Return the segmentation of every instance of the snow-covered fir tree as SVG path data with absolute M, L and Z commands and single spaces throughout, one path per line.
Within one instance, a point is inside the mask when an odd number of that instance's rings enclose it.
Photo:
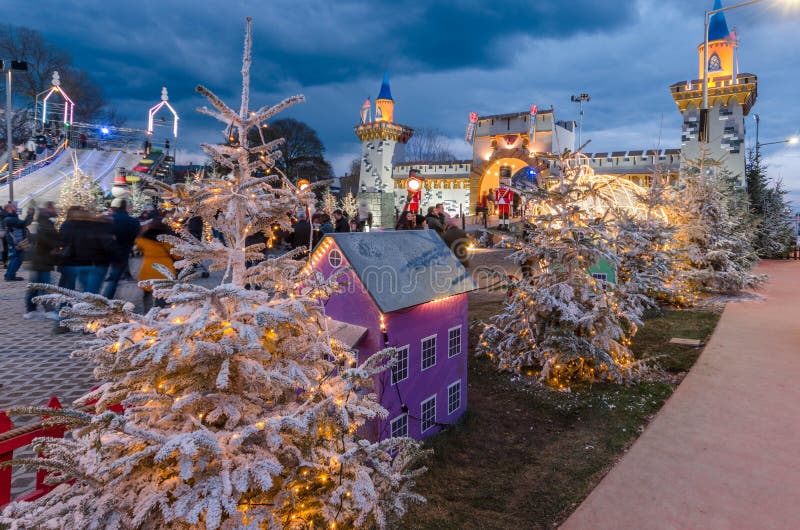
M 335 210 L 339 208 L 337 199 L 335 195 L 328 190 L 323 193 L 319 206 L 319 210 L 327 214 L 332 218 Z
M 614 267 L 619 263 L 613 247 L 614 234 L 603 188 L 609 185 L 607 180 L 591 178 L 591 170 L 578 159 L 563 157 L 560 163 L 562 177 L 540 189 L 530 202 L 534 208 L 526 216 L 527 227 L 517 250 L 510 258 L 522 266 L 522 278 L 511 279 L 509 296 L 501 313 L 492 319 L 483 331 L 478 352 L 488 355 L 501 369 L 532 376 L 554 388 L 565 389 L 576 383 L 606 380 L 624 383 L 636 380 L 646 367 L 634 359 L 629 349 L 630 339 L 636 331 L 643 310 L 640 295 L 627 293 L 613 283 L 593 278 L 590 268 L 603 261 Z
M 194 189 L 154 182 L 179 219 L 199 215 L 224 236 L 226 243 L 199 241 L 186 233 L 163 238 L 172 245 L 179 277 L 151 281 L 155 297 L 165 299 L 167 305 L 138 315 L 130 302 L 59 290 L 50 299 L 72 303 L 62 313 L 68 326 L 97 333 L 74 354 L 93 360 L 101 386 L 78 402 L 91 405 L 91 412 L 65 411 L 54 418 L 72 427 L 69 438 L 39 440 L 36 447 L 47 459 L 37 462 L 71 480 L 33 503 L 12 503 L 3 511 L 0 522 L 14 529 L 45 528 L 72 529 L 232 529 L 385 528 L 405 512 L 406 503 L 423 500 L 412 491 L 420 452 L 417 442 L 406 438 L 371 442 L 357 436 L 363 422 L 386 413 L 369 389 L 373 376 L 389 366 L 392 351 L 381 351 L 358 367 L 355 355 L 329 336 L 322 299 L 338 287 L 334 281 L 317 276 L 291 255 L 263 262 L 263 244 L 245 246 L 248 234 L 291 226 L 290 213 L 313 204 L 313 193 L 298 190 L 282 173 L 266 170 L 280 155 L 280 140 L 251 147 L 246 134 L 303 97 L 292 97 L 274 106 L 250 109 L 251 30 L 248 18 L 244 52 L 242 100 L 238 111 L 230 108 L 206 88 L 197 88 L 213 105 L 199 110 L 229 125 L 239 138 L 239 145 L 203 145 L 228 174 L 201 180 Z M 222 284 L 209 288 L 192 283 L 191 266 L 202 261 L 223 273 Z M 108 405 L 123 404 L 124 413 L 111 412 Z
M 133 182 L 131 186 L 129 195 L 127 199 L 129 203 L 129 213 L 132 215 L 137 216 L 149 206 L 153 204 L 153 197 L 144 190 L 144 188 L 140 182 Z
M 347 215 L 351 219 L 355 218 L 358 210 L 358 202 L 351 192 L 348 192 L 341 200 L 341 208 Z
M 80 206 L 91 212 L 99 212 L 104 208 L 105 204 L 103 190 L 94 180 L 95 179 L 81 169 L 78 161 L 77 154 L 71 153 L 73 165 L 73 171 L 70 175 L 66 177 L 62 185 L 57 203 L 57 208 L 62 222 L 68 209 L 73 206 Z
M 686 169 L 681 176 L 682 188 L 678 194 L 681 207 L 678 222 L 680 229 L 676 235 L 676 243 L 682 251 L 682 266 L 689 287 L 695 291 L 714 293 L 735 294 L 746 288 L 756 288 L 767 278 L 762 275 L 756 275 L 750 272 L 758 260 L 753 244 L 754 227 L 744 192 L 737 186 L 718 162 L 709 158 L 701 149 L 701 158 L 697 160 L 686 160 Z
M 750 203 L 750 210 L 757 225 L 754 240 L 754 246 L 759 257 L 766 258 L 785 258 L 790 248 L 795 245 L 797 235 L 790 218 L 791 209 L 781 182 L 770 184 L 766 175 L 766 168 L 762 162 L 758 152 L 749 152 L 745 176 L 747 191 Z
M 662 175 L 655 173 L 650 187 L 635 195 L 637 204 L 635 209 L 613 207 L 615 231 L 615 253 L 618 259 L 617 282 L 626 291 L 645 296 L 644 303 L 651 307 L 664 303 L 679 307 L 686 307 L 693 303 L 694 297 L 686 282 L 680 263 L 680 249 L 676 246 L 674 238 L 678 228 L 674 223 L 676 209 L 675 192 Z
M 781 181 L 778 181 L 767 189 L 764 195 L 764 206 L 755 239 L 756 252 L 761 258 L 786 258 L 792 248 L 796 245 L 797 237 L 797 231 L 791 219 L 791 206 L 786 197 L 787 192 L 784 188 Z

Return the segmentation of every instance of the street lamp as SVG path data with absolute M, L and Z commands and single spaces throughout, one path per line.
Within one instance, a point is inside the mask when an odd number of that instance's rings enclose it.
M 759 148 L 763 146 L 779 144 L 786 143 L 793 145 L 800 143 L 800 137 L 791 137 L 787 139 L 782 140 L 763 143 L 756 143 L 757 154 Z
M 9 187 L 9 202 L 12 202 L 14 198 L 13 189 L 13 178 L 12 133 L 12 121 L 13 117 L 12 106 L 12 71 L 28 71 L 28 63 L 24 61 L 3 61 L 0 61 L 0 67 L 6 74 L 6 106 L 5 110 L 7 143 L 7 156 L 8 160 L 7 171 L 7 179 Z
M 575 95 L 571 96 L 571 101 L 579 103 L 579 119 L 578 140 L 578 144 L 579 149 L 582 145 L 581 141 L 582 125 L 582 121 L 584 113 L 582 107 L 583 102 L 587 102 L 590 101 L 590 96 L 586 93 L 582 93 L 576 96 Z

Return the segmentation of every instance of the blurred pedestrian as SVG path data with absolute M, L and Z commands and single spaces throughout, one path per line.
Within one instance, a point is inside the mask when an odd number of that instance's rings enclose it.
M 134 242 L 140 231 L 140 222 L 127 213 L 128 202 L 124 199 L 116 198 L 111 202 L 112 216 L 112 230 L 114 237 L 114 243 L 112 251 L 111 261 L 107 283 L 103 291 L 103 296 L 110 299 L 114 297 L 119 282 L 124 272 L 128 269 L 129 259 Z
M 369 207 L 368 201 L 365 199 L 360 199 L 356 215 L 357 225 L 357 231 L 370 231 L 373 223 L 373 215 Z
M 31 253 L 29 282 L 48 285 L 52 283 L 52 273 L 59 260 L 59 250 L 61 246 L 58 232 L 53 220 L 58 215 L 53 202 L 49 201 L 39 210 L 37 217 L 37 231 Z M 47 313 L 37 313 L 37 304 L 32 300 L 36 297 L 45 293 L 45 291 L 28 288 L 25 298 L 26 311 L 24 315 L 25 319 L 38 318 L 45 318 L 58 319 L 58 314 L 54 311 Z
M 160 240 L 160 236 L 173 234 L 172 230 L 165 224 L 159 216 L 154 216 L 150 223 L 143 227 L 140 234 L 135 241 L 136 246 L 140 249 L 143 255 L 143 259 L 137 280 L 141 282 L 146 280 L 165 279 L 164 274 L 153 266 L 157 264 L 164 266 L 174 275 L 176 271 L 171 253 L 172 246 L 168 243 Z M 165 307 L 166 303 L 162 298 L 154 299 L 152 287 L 148 285 L 144 286 L 139 285 L 143 292 L 143 298 L 144 312 L 149 311 L 154 305 L 158 307 Z
M 312 228 L 309 222 L 306 218 L 306 213 L 302 210 L 296 214 L 296 220 L 292 225 L 292 232 L 287 237 L 287 241 L 292 251 L 302 247 L 308 248 L 311 242 Z M 297 256 L 297 259 L 303 259 L 307 253 L 302 253 Z
M 30 235 L 27 227 L 32 223 L 35 211 L 33 208 L 28 208 L 25 219 L 18 218 L 16 203 L 10 202 L 5 206 L 5 216 L 3 220 L 3 224 L 5 231 L 4 239 L 9 253 L 9 262 L 4 277 L 5 281 L 22 281 L 25 279 L 16 275 L 25 258 L 25 254 L 31 245 Z
M 73 290 L 77 288 L 84 292 L 99 294 L 106 273 L 114 255 L 115 244 L 111 219 L 104 216 L 97 216 L 79 206 L 73 206 L 68 209 L 66 220 L 62 223 L 59 234 L 63 246 L 61 261 L 59 286 Z

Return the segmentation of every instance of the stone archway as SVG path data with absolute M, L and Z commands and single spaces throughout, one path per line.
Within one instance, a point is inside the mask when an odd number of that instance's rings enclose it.
M 525 148 L 520 147 L 515 149 L 498 149 L 494 151 L 489 159 L 473 167 L 470 176 L 470 211 L 474 213 L 477 202 L 481 195 L 489 190 L 497 187 L 499 183 L 499 166 L 508 165 L 512 167 L 512 174 L 522 167 L 529 166 L 537 169 L 540 173 L 548 168 L 546 162 L 533 155 Z

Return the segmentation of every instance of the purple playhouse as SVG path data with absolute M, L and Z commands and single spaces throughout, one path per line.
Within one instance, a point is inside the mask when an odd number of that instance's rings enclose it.
M 381 403 L 389 412 L 388 417 L 370 423 L 364 435 L 373 440 L 402 436 L 423 439 L 441 430 L 444 425 L 455 422 L 466 409 L 467 385 L 467 360 L 468 292 L 476 288 L 475 281 L 433 230 L 327 234 L 312 254 L 311 266 L 327 277 L 333 275 L 343 284 L 345 290 L 332 296 L 326 304 L 326 314 L 330 317 L 333 335 L 357 350 L 360 362 L 387 346 L 398 349 L 398 364 L 378 376 L 374 389 Z

